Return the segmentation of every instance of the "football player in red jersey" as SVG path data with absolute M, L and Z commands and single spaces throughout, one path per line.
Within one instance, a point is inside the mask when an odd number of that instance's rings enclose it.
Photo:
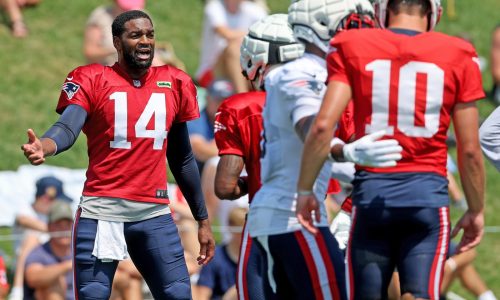
M 219 151 L 220 158 L 215 179 L 215 192 L 220 199 L 236 199 L 248 193 L 250 202 L 261 185 L 260 176 L 260 144 L 263 127 L 262 114 L 266 95 L 263 90 L 264 76 L 274 65 L 295 59 L 303 55 L 304 49 L 303 45 L 295 42 L 286 14 L 276 14 L 261 20 L 251 26 L 248 34 L 242 42 L 240 60 L 244 75 L 250 82 L 255 91 L 234 95 L 225 100 L 218 109 L 215 122 L 215 138 Z M 240 249 L 237 278 L 238 299 L 243 300 L 249 299 L 256 300 L 265 299 L 263 286 L 267 281 L 262 280 L 262 258 L 259 250 L 244 227 Z M 239 176 L 245 167 L 249 176 Z
M 214 243 L 201 190 L 199 174 L 190 145 L 186 122 L 199 117 L 195 87 L 187 74 L 170 66 L 150 67 L 154 56 L 155 33 L 151 19 L 146 13 L 139 11 L 128 11 L 118 16 L 113 22 L 112 29 L 114 44 L 119 56 L 117 63 L 110 67 L 95 64 L 79 67 L 69 73 L 63 86 L 57 107 L 60 119 L 39 139 L 32 130 L 28 130 L 29 141 L 21 147 L 25 155 L 34 166 L 43 163 L 46 157 L 57 154 L 71 147 L 81 130 L 87 135 L 89 166 L 80 204 L 75 220 L 73 235 L 73 259 L 75 279 L 75 299 L 108 299 L 111 291 L 111 286 L 118 261 L 130 256 L 147 283 L 155 299 L 191 299 L 190 282 L 177 229 L 172 219 L 168 205 L 166 159 L 172 172 L 188 202 L 192 212 L 199 225 L 198 237 L 200 244 L 199 264 L 206 264 L 213 257 Z
M 335 124 L 351 96 L 354 102 L 355 138 L 360 138 L 376 130 L 386 129 L 386 137 L 397 139 L 403 148 L 402 159 L 393 166 L 384 169 L 358 166 L 353 191 L 352 230 L 347 252 L 349 291 L 351 299 L 378 299 L 387 297 L 387 284 L 396 265 L 401 279 L 401 290 L 404 295 L 427 299 L 438 299 L 440 286 L 450 235 L 446 171 L 446 134 L 452 117 L 457 138 L 459 169 L 469 208 L 453 230 L 451 236 L 465 230 L 457 251 L 464 251 L 478 245 L 483 234 L 484 220 L 484 172 L 478 137 L 478 114 L 475 101 L 484 97 L 477 57 L 473 46 L 459 39 L 432 31 L 441 14 L 440 0 L 377 0 L 374 4 L 380 26 L 388 29 L 366 29 L 338 34 L 331 42 L 332 51 L 328 56 L 328 88 L 320 111 L 309 133 L 303 155 L 298 190 L 310 191 L 315 178 L 330 149 L 329 143 Z M 303 207 L 314 206 L 317 200 L 311 195 L 303 195 L 298 200 Z M 297 212 L 307 226 L 311 225 L 310 210 L 306 209 Z

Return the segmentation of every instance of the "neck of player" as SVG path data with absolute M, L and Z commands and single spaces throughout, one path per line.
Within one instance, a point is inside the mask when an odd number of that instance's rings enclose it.
M 396 28 L 416 31 L 421 32 L 426 32 L 428 27 L 428 17 L 423 17 L 417 14 L 409 14 L 403 13 L 395 14 L 389 11 L 389 28 Z
M 134 79 L 138 80 L 144 76 L 147 72 L 149 68 L 144 68 L 132 67 L 128 65 L 123 61 L 119 61 L 119 64 L 132 79 Z

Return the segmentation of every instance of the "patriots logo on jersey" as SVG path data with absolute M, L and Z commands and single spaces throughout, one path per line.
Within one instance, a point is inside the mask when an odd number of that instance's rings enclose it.
M 62 89 L 67 95 L 68 99 L 72 99 L 73 97 L 76 93 L 79 90 L 80 86 L 72 82 L 66 82 L 65 84 L 64 82 Z
M 324 87 L 324 84 L 321 82 L 314 80 L 298 80 L 291 84 L 292 86 L 297 87 L 301 87 L 306 88 L 311 90 L 318 95 L 320 94 Z

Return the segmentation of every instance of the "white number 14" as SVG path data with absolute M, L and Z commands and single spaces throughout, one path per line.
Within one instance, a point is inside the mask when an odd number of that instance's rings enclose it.
M 411 61 L 400 68 L 399 73 L 398 93 L 397 102 L 397 128 L 407 136 L 416 137 L 432 137 L 439 129 L 440 111 L 443 103 L 444 83 L 444 71 L 433 63 L 419 62 Z M 385 128 L 389 135 L 393 135 L 394 127 L 389 125 L 389 107 L 391 75 L 391 60 L 376 60 L 366 65 L 366 71 L 373 71 L 372 90 L 372 110 L 371 123 L 366 125 L 366 132 L 371 133 Z M 427 82 L 424 117 L 424 126 L 415 125 L 416 97 L 417 73 L 427 75 Z
M 165 94 L 161 93 L 152 93 L 152 94 L 146 106 L 140 116 L 135 125 L 135 134 L 137 138 L 154 138 L 153 150 L 161 150 L 165 139 L 167 138 L 166 123 L 166 107 Z M 115 122 L 114 139 L 110 143 L 110 148 L 131 149 L 131 142 L 127 140 L 128 121 L 127 96 L 127 92 L 115 92 L 110 95 L 110 100 L 114 100 L 115 104 Z M 147 126 L 154 114 L 154 129 L 146 129 Z

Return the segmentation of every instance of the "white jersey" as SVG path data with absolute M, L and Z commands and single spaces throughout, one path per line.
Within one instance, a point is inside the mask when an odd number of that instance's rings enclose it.
M 480 128 L 480 139 L 481 147 L 485 155 L 493 164 L 500 172 L 500 106 L 493 111 L 483 123 Z
M 296 190 L 303 147 L 303 143 L 294 129 L 297 122 L 303 118 L 316 114 L 319 110 L 326 88 L 325 83 L 327 75 L 325 60 L 315 55 L 306 53 L 303 57 L 280 66 L 270 71 L 265 78 L 266 102 L 263 113 L 264 127 L 264 138 L 262 147 L 261 172 L 262 186 L 252 200 L 247 223 L 251 237 L 265 235 L 280 234 L 300 230 L 301 226 L 295 217 L 296 197 Z M 331 165 L 327 162 L 322 169 L 314 186 L 314 193 L 318 199 L 323 200 L 326 194 Z M 318 226 L 328 226 L 326 212 L 323 201 L 320 203 L 322 219 Z
M 202 39 L 199 67 L 196 73 L 197 78 L 203 75 L 207 70 L 211 70 L 217 61 L 218 58 L 227 45 L 226 40 L 217 34 L 214 29 L 217 27 L 224 26 L 234 30 L 248 31 L 248 29 L 253 23 L 267 16 L 267 13 L 261 6 L 249 1 L 242 1 L 238 12 L 234 14 L 229 13 L 225 8 L 222 0 L 215 0 L 207 3 L 204 12 Z

